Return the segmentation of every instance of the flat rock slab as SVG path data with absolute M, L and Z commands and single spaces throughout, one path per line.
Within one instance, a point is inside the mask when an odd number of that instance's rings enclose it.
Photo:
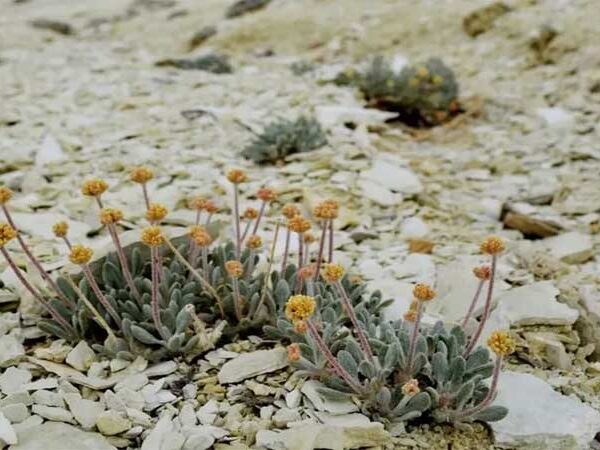
M 68 449 L 87 450 L 116 450 L 116 448 L 109 444 L 104 437 L 97 433 L 85 432 L 68 424 L 55 422 L 48 422 L 33 428 L 27 428 L 25 431 L 18 433 L 18 444 L 9 447 L 9 450 L 64 450 Z
M 582 263 L 588 260 L 594 256 L 594 252 L 592 239 L 590 235 L 574 231 L 551 237 L 544 239 L 542 243 L 554 257 L 564 262 L 572 264 Z
M 491 423 L 498 445 L 520 445 L 524 448 L 588 450 L 590 442 L 600 428 L 600 412 L 585 404 L 575 397 L 565 396 L 553 390 L 549 384 L 533 375 L 513 372 L 503 372 L 500 377 L 498 398 L 495 403 L 506 407 L 510 410 L 506 418 L 498 422 Z
M 557 325 L 571 325 L 576 321 L 579 315 L 578 311 L 556 300 L 559 291 L 554 285 L 552 281 L 541 281 L 517 288 L 509 291 L 499 296 L 498 301 L 499 305 L 498 309 L 502 311 L 508 318 L 513 325 L 534 325 L 538 324 Z
M 261 374 L 273 372 L 284 368 L 288 365 L 287 352 L 283 347 L 270 350 L 261 350 L 243 354 L 228 362 L 223 365 L 218 375 L 218 379 L 221 384 L 240 382 L 248 378 L 252 378 Z
M 317 424 L 297 427 L 280 432 L 262 430 L 257 433 L 256 446 L 276 450 L 310 450 L 315 449 L 340 450 L 362 448 L 380 447 L 389 442 L 390 437 L 381 423 L 370 423 L 364 425 L 343 427 Z

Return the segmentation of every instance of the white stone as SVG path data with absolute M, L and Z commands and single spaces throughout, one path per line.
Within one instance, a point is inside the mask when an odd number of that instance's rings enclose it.
M 57 407 L 52 407 L 44 405 L 34 404 L 32 407 L 32 412 L 48 420 L 60 422 L 75 423 L 72 414 L 67 410 L 63 408 Z
M 153 423 L 152 418 L 147 414 L 137 409 L 127 408 L 126 411 L 127 416 L 132 422 L 134 424 L 140 425 L 146 428 L 151 428 Z
M 346 414 L 354 412 L 358 410 L 357 405 L 353 403 L 350 399 L 346 400 L 331 400 L 324 397 L 318 390 L 326 387 L 321 383 L 314 380 L 310 380 L 305 382 L 301 389 L 301 391 L 312 403 L 317 410 L 328 412 L 334 414 Z
M 409 194 L 415 194 L 420 192 L 424 189 L 419 178 L 408 168 L 399 166 L 397 161 L 391 161 L 390 158 L 377 157 L 373 162 L 371 167 L 360 174 L 361 179 L 368 180 L 394 192 Z
M 25 355 L 25 350 L 23 346 L 14 336 L 10 335 L 5 335 L 0 338 L 0 367 L 5 367 L 17 359 Z
M 184 442 L 184 438 L 181 434 L 177 432 L 173 422 L 170 417 L 167 415 L 161 418 L 156 424 L 155 426 L 142 443 L 141 450 L 176 450 L 182 447 Z M 172 445 L 175 443 L 180 445 L 177 449 Z
M 47 406 L 58 407 L 62 408 L 65 406 L 64 401 L 62 395 L 57 393 L 44 390 L 41 390 L 33 392 L 32 397 L 34 403 Z
M 99 416 L 104 410 L 104 406 L 99 402 L 95 402 L 91 400 L 84 399 L 78 394 L 64 394 L 64 398 L 71 412 L 78 423 L 85 429 L 91 429 L 96 423 Z
M 422 282 L 435 285 L 436 275 L 436 267 L 433 259 L 431 255 L 415 253 L 412 253 L 407 256 L 405 260 L 398 264 L 391 265 L 396 276 L 404 281 L 417 282 Z
M 106 436 L 112 436 L 123 432 L 128 430 L 131 426 L 131 422 L 126 418 L 122 416 L 119 412 L 108 410 L 110 411 L 104 411 L 99 414 L 96 421 L 96 425 L 101 433 Z
M 148 378 L 143 372 L 138 374 L 133 374 L 128 376 L 118 383 L 114 387 L 115 392 L 119 392 L 123 389 L 127 388 L 133 391 L 136 391 L 148 384 Z
M 287 430 L 276 432 L 261 429 L 256 435 L 256 446 L 274 450 L 311 450 L 315 449 L 336 450 L 363 448 L 382 448 L 390 442 L 390 437 L 381 423 L 370 423 L 366 425 L 346 427 L 313 424 L 300 426 Z
M 197 417 L 199 421 L 202 425 L 212 425 L 214 422 L 219 412 L 219 408 L 218 404 L 216 400 L 212 399 L 202 406 L 197 412 Z
M 379 289 L 382 293 L 384 299 L 391 299 L 394 301 L 382 311 L 383 317 L 385 320 L 392 321 L 401 319 L 403 315 L 408 309 L 412 300 L 412 296 L 413 284 L 408 282 L 400 281 L 390 277 L 374 281 L 370 287 L 373 289 Z
M 197 424 L 197 418 L 195 413 L 194 408 L 190 403 L 185 403 L 180 410 L 178 418 L 182 426 L 192 427 Z
M 7 395 L 15 393 L 23 390 L 23 386 L 30 381 L 32 377 L 31 373 L 27 370 L 13 367 L 8 367 L 0 377 L 0 389 L 3 393 Z
M 559 130 L 567 130 L 573 127 L 575 120 L 572 114 L 568 111 L 560 107 L 548 107 L 544 108 L 538 108 L 536 111 L 537 115 L 542 118 L 544 122 L 548 127 Z
M 9 420 L 5 416 L 1 411 L 0 413 L 0 448 L 7 444 L 10 445 L 18 443 L 17 435 Z
M 20 391 L 10 394 L 0 400 L 0 407 L 1 407 L 13 404 L 22 404 L 28 406 L 32 405 L 33 401 L 29 393 L 25 391 Z
M 190 383 L 185 385 L 182 389 L 182 394 L 184 398 L 188 400 L 195 399 L 197 395 L 198 389 L 197 385 L 192 383 Z
M 83 371 L 87 371 L 96 358 L 96 356 L 94 352 L 85 341 L 80 341 L 69 353 L 66 358 L 66 362 L 72 367 L 83 372 Z
M 346 123 L 363 124 L 371 124 L 382 123 L 389 119 L 397 116 L 397 114 L 393 113 L 359 107 L 335 106 L 322 105 L 315 108 L 315 114 L 316 118 L 324 128 L 329 128 L 335 125 L 342 125 Z
M 297 409 L 282 408 L 275 412 L 272 418 L 273 423 L 278 427 L 285 427 L 288 423 L 298 421 L 301 419 L 301 415 Z
M 0 407 L 0 412 L 13 424 L 22 422 L 30 416 L 29 411 L 26 405 L 19 403 L 15 403 Z
M 497 444 L 510 446 L 526 443 L 542 443 L 547 445 L 539 448 L 557 448 L 551 443 L 572 436 L 578 445 L 574 448 L 585 450 L 589 449 L 589 443 L 600 428 L 600 412 L 583 403 L 574 396 L 568 397 L 554 391 L 551 386 L 544 381 L 532 375 L 512 372 L 503 372 L 500 377 L 498 389 L 499 393 L 495 403 L 507 407 L 509 411 L 507 417 L 500 421 L 490 423 L 494 431 Z
M 48 133 L 44 137 L 41 143 L 40 147 L 36 153 L 35 160 L 35 165 L 39 167 L 45 165 L 49 163 L 57 162 L 63 160 L 66 156 L 59 143 L 53 135 Z
M 359 271 L 363 277 L 368 279 L 372 279 L 380 277 L 384 269 L 379 262 L 374 259 L 364 259 L 359 262 L 358 267 Z
M 67 424 L 55 422 L 47 422 L 43 424 L 19 430 L 17 435 L 19 443 L 11 447 L 10 450 L 64 450 L 68 449 L 85 450 L 117 450 L 111 445 L 98 433 L 85 432 Z
M 429 233 L 429 227 L 421 218 L 417 217 L 409 217 L 402 222 L 400 231 L 403 238 L 422 238 Z
M 176 371 L 178 366 L 176 362 L 172 361 L 164 361 L 166 362 L 159 363 L 148 368 L 143 373 L 149 378 L 165 376 L 170 374 Z
M 543 239 L 542 243 L 549 251 L 552 256 L 565 262 L 574 264 L 584 262 L 591 258 L 594 254 L 593 243 L 590 235 L 574 231 Z
M 284 368 L 288 365 L 287 352 L 283 347 L 270 350 L 261 350 L 249 353 L 241 354 L 236 358 L 224 364 L 218 374 L 218 379 L 221 384 L 232 383 L 236 383 L 246 379 L 254 377 L 258 375 L 273 372 Z
M 561 325 L 571 325 L 576 321 L 579 315 L 578 311 L 556 300 L 559 291 L 554 285 L 552 281 L 541 281 L 524 286 L 512 289 L 502 294 L 498 297 L 498 309 L 509 318 L 510 322 L 514 325 L 533 325 L 538 324 Z
M 361 190 L 363 195 L 370 200 L 382 206 L 393 206 L 399 204 L 402 199 L 401 195 L 395 194 L 385 187 L 373 181 L 365 179 L 358 179 L 357 184 Z

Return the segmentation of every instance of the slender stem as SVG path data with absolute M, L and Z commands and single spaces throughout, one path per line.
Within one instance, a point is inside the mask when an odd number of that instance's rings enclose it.
M 238 186 L 236 183 L 234 186 L 234 222 L 236 242 L 236 256 L 239 261 L 241 253 L 241 237 L 240 228 L 239 205 L 239 191 Z
M 475 347 L 483 331 L 486 322 L 489 317 L 491 309 L 493 292 L 495 276 L 497 261 L 497 256 L 492 254 L 491 267 L 491 271 L 486 300 L 483 313 L 478 326 L 475 332 L 471 338 L 466 348 L 463 356 L 464 358 L 468 357 Z
M 269 257 L 269 261 L 268 268 L 264 276 L 263 289 L 260 300 L 256 308 L 253 312 L 254 315 L 259 311 L 263 304 L 265 300 L 267 292 L 267 288 L 272 269 L 276 245 L 280 227 L 280 223 L 281 222 L 277 221 L 275 229 Z M 289 235 L 289 229 L 288 231 L 288 237 Z
M 225 318 L 225 314 L 222 301 L 220 297 L 217 292 L 210 284 L 201 274 L 197 272 L 195 268 L 191 266 L 184 256 L 176 249 L 169 239 L 165 239 L 164 243 L 165 242 L 174 255 L 190 272 L 201 284 L 216 300 L 222 316 L 222 318 Z
M 239 286 L 237 278 L 232 278 L 232 283 L 234 302 L 234 309 L 236 317 L 238 321 L 241 321 L 242 317 L 242 312 L 241 297 L 239 289 Z
M 248 280 L 251 279 L 255 264 L 256 251 L 254 249 L 250 249 L 248 257 L 248 265 L 246 277 Z
M 257 218 L 255 222 L 254 227 L 252 233 L 253 235 L 257 234 L 260 223 L 264 214 L 265 209 L 267 202 L 263 201 L 260 208 L 258 217 Z
M 315 296 L 314 289 L 314 284 L 313 280 L 309 279 L 307 279 L 305 283 L 306 283 L 306 289 L 307 295 L 314 297 Z
M 305 241 L 304 248 L 304 255 L 303 266 L 308 265 L 310 262 L 310 253 L 309 249 L 310 247 L 310 243 L 306 242 Z
M 72 248 L 72 245 L 69 239 L 67 239 L 69 238 L 65 236 L 62 238 L 66 245 L 69 250 Z
M 303 233 L 298 233 L 298 246 L 299 250 L 298 259 L 298 269 L 302 268 L 303 260 L 304 237 Z
M 68 306 L 74 308 L 75 306 L 71 300 L 63 294 L 58 286 L 31 251 L 23 238 L 19 229 L 17 228 L 7 207 L 3 204 L 2 207 L 3 212 L 9 224 L 17 233 L 16 237 L 22 249 L 35 268 L 65 306 Z
M 357 393 L 362 393 L 362 389 L 358 383 L 339 363 L 336 358 L 329 349 L 310 319 L 306 321 L 309 333 L 314 340 L 317 346 L 336 373 Z
M 467 312 L 461 324 L 462 329 L 463 328 L 464 330 L 466 326 L 473 313 L 475 307 L 477 303 L 481 293 L 483 287 L 485 283 L 485 280 L 480 280 L 477 287 L 475 294 L 471 302 Z
M 145 204 L 146 205 L 146 209 L 149 209 L 150 205 L 148 191 L 146 183 L 143 183 L 142 186 L 143 195 Z
M 421 301 L 418 301 L 417 316 L 415 321 L 413 325 L 409 342 L 409 347 L 406 366 L 406 370 L 409 376 L 413 375 L 412 374 L 413 364 L 415 354 L 416 342 L 418 334 L 423 311 L 423 305 Z
M 101 291 L 88 265 L 84 263 L 81 267 L 84 274 L 91 288 L 98 300 L 104 307 L 111 316 L 115 321 L 121 329 L 121 320 L 117 313 L 111 304 Z
M 107 335 L 113 338 L 117 338 L 114 333 L 106 321 L 99 312 L 72 279 L 69 273 L 63 272 L 63 278 L 66 280 L 77 295 L 84 304 L 90 311 L 100 326 L 106 331 Z
M 103 207 L 103 203 L 100 196 L 96 196 L 94 197 L 96 201 L 99 208 L 102 209 Z
M 241 242 L 244 242 L 249 232 L 250 228 L 252 224 L 252 220 L 250 218 L 247 223 L 243 233 L 242 234 L 241 238 Z
M 375 364 L 375 360 L 372 349 L 361 325 L 359 322 L 351 302 L 343 286 L 340 281 L 336 281 L 334 284 L 342 300 L 343 306 L 353 326 L 359 340 L 363 352 L 370 362 Z
M 48 302 L 42 296 L 29 282 L 24 276 L 6 249 L 2 246 L 0 247 L 0 251 L 19 280 L 22 284 L 38 302 L 42 305 L 55 321 L 74 337 L 77 337 L 77 333 L 73 326 L 64 319 L 60 313 Z
M 108 229 L 115 247 L 116 251 L 126 283 L 131 291 L 135 298 L 139 300 L 140 296 L 139 292 L 135 286 L 133 278 L 128 266 L 128 262 L 123 248 L 120 242 L 115 224 L 108 224 Z
M 502 355 L 497 355 L 496 357 L 494 369 L 493 373 L 492 378 L 488 392 L 482 401 L 477 405 L 469 409 L 466 409 L 457 413 L 457 417 L 467 417 L 476 414 L 484 409 L 492 403 L 496 395 L 497 387 L 501 370 L 503 358 Z
M 200 221 L 202 210 L 198 209 L 196 213 L 195 224 L 197 226 L 198 226 Z
M 191 250 L 189 253 L 189 263 L 194 267 L 196 267 L 196 263 L 200 249 L 198 245 L 194 242 L 192 242 L 191 245 Z
M 282 261 L 281 272 L 283 273 L 286 269 L 289 250 L 291 236 L 291 232 L 288 227 L 286 232 L 286 236 L 284 250 Z
M 333 223 L 333 219 L 329 219 L 329 244 L 328 263 L 332 263 L 333 259 L 334 243 L 334 234 Z
M 210 279 L 210 274 L 209 272 L 210 268 L 208 262 L 208 247 L 204 246 L 201 250 L 202 263 L 202 267 L 204 274 L 205 279 L 208 280 Z
M 322 221 L 322 232 L 321 237 L 319 243 L 319 248 L 317 256 L 316 267 L 314 278 L 315 283 L 320 275 L 320 270 L 322 262 L 324 249 L 325 245 L 326 235 L 328 224 L 327 220 Z
M 213 213 L 210 213 L 207 218 L 205 224 L 207 227 L 210 224 L 213 216 Z
M 169 339 L 165 334 L 160 316 L 159 293 L 159 268 L 158 247 L 151 247 L 151 280 L 152 284 L 151 295 L 151 304 L 152 318 L 156 329 L 163 340 L 167 341 Z

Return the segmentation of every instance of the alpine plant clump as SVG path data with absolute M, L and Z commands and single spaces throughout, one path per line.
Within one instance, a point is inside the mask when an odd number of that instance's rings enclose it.
M 486 341 L 494 356 L 480 342 L 491 309 L 497 259 L 506 244 L 498 237 L 489 237 L 481 243 L 481 252 L 489 256 L 490 262 L 473 270 L 479 285 L 461 323 L 448 328 L 440 322 L 430 327 L 421 321 L 427 305 L 437 298 L 433 287 L 420 283 L 413 287 L 414 300 L 401 320 L 386 321 L 381 311 L 391 303 L 376 290 L 367 296 L 367 287 L 334 261 L 334 222 L 339 214 L 339 203 L 329 198 L 315 205 L 309 219 L 296 204 L 279 205 L 276 191 L 266 186 L 251 195 L 260 203 L 258 208 L 242 207 L 249 176 L 243 170 L 233 169 L 225 174 L 233 188 L 230 239 L 219 240 L 221 222 L 212 219 L 220 210 L 213 200 L 199 196 L 190 197 L 187 206 L 195 212 L 194 221 L 185 234 L 172 238 L 163 224 L 170 211 L 163 205 L 152 201 L 149 185 L 155 174 L 147 167 L 136 167 L 130 173 L 130 181 L 139 184 L 148 222 L 140 231 L 138 244 L 123 246 L 120 227 L 126 213 L 105 203 L 104 194 L 110 187 L 102 178 L 85 180 L 80 191 L 95 202 L 100 220 L 115 247 L 105 258 L 94 259 L 94 249 L 70 239 L 68 222 L 57 222 L 52 228 L 54 235 L 63 242 L 68 259 L 79 271 L 65 271 L 56 279 L 44 269 L 27 244 L 8 208 L 13 192 L 0 186 L 0 205 L 6 221 L 0 223 L 0 252 L 25 288 L 44 309 L 44 316 L 38 323 L 39 329 L 73 343 L 85 339 L 100 353 L 129 360 L 139 354 L 153 361 L 180 356 L 190 360 L 211 349 L 220 340 L 228 341 L 253 333 L 287 344 L 289 362 L 302 374 L 324 382 L 323 395 L 336 399 L 354 397 L 364 413 L 387 424 L 416 420 L 443 422 L 494 421 L 505 417 L 507 409 L 493 404 L 504 358 L 515 350 L 515 343 L 505 331 L 494 331 Z M 43 281 L 43 288 L 30 282 L 7 248 L 15 240 Z M 465 330 L 474 322 L 474 310 L 483 293 L 485 297 L 480 321 L 471 334 Z M 262 224 L 273 223 L 270 245 L 266 243 Z M 275 255 L 279 232 L 283 248 L 275 267 Z
M 286 157 L 291 154 L 307 152 L 321 147 L 327 144 L 327 139 L 321 126 L 316 119 L 302 116 L 295 120 L 279 119 L 267 125 L 261 134 L 257 135 L 253 141 L 244 148 L 242 155 L 258 164 L 272 164 L 283 163 Z
M 369 106 L 399 113 L 401 121 L 412 126 L 433 126 L 443 123 L 458 112 L 460 108 L 458 100 L 459 88 L 453 71 L 449 68 L 438 58 L 431 58 L 423 63 L 405 67 L 398 74 L 393 71 L 390 64 L 381 56 L 376 56 L 370 65 L 363 73 L 353 70 L 349 70 L 340 74 L 334 82 L 340 85 L 352 85 L 358 87 L 364 96 Z

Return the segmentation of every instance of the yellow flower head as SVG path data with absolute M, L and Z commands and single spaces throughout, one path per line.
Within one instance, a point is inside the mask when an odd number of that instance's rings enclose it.
M 0 204 L 4 205 L 5 204 L 12 198 L 13 193 L 11 189 L 5 186 L 1 186 L 0 189 Z
M 289 298 L 286 304 L 285 313 L 288 319 L 293 322 L 302 321 L 306 320 L 312 316 L 316 307 L 316 303 L 314 297 L 303 295 L 294 295 Z
M 103 180 L 98 178 L 95 178 L 84 181 L 81 191 L 83 195 L 96 197 L 102 195 L 108 188 L 108 184 Z
M 88 263 L 91 259 L 93 255 L 93 251 L 91 248 L 81 245 L 77 244 L 72 246 L 69 256 L 69 260 L 74 264 L 83 265 Z
M 213 201 L 209 200 L 207 200 L 204 208 L 209 214 L 213 214 L 217 212 L 219 208 L 216 205 Z
M 419 303 L 417 300 L 413 300 L 410 305 L 408 310 L 404 313 L 403 318 L 404 316 L 404 320 L 411 322 L 415 322 L 417 320 Z
M 420 391 L 418 380 L 414 379 L 411 379 L 405 383 L 402 387 L 401 389 L 402 393 L 406 396 L 413 396 L 419 393 Z
M 287 352 L 288 360 L 291 362 L 297 362 L 301 357 L 301 351 L 300 347 L 298 343 L 291 343 L 287 348 Z
M 115 208 L 102 208 L 99 214 L 100 222 L 104 225 L 113 224 L 118 222 L 122 220 L 124 216 L 123 212 L 119 209 Z
M 315 266 L 311 264 L 303 267 L 299 268 L 297 274 L 298 279 L 303 280 L 313 279 L 315 272 L 316 269 Z
M 259 189 L 256 195 L 258 199 L 259 199 L 265 202 L 269 202 L 274 201 L 277 197 L 276 191 L 274 189 L 266 187 L 262 187 L 264 188 Z
M 473 272 L 476 277 L 477 278 L 481 280 L 489 280 L 491 277 L 491 270 L 490 266 L 484 265 L 473 268 Z
M 314 234 L 307 232 L 303 234 L 305 235 L 304 236 L 303 239 L 306 244 L 310 244 L 316 242 L 317 240 L 316 236 Z
M 213 240 L 212 237 L 204 227 L 200 226 L 193 226 L 190 230 L 189 235 L 199 247 L 209 247 Z
M 503 239 L 497 236 L 488 236 L 480 245 L 480 252 L 491 255 L 495 255 L 499 254 L 503 252 L 505 248 L 505 243 Z
M 516 348 L 516 344 L 514 340 L 507 332 L 503 331 L 494 331 L 487 340 L 487 344 L 490 349 L 497 355 L 501 356 L 505 356 L 510 354 L 514 352 Z
M 331 220 L 337 218 L 339 213 L 339 204 L 334 200 L 325 200 L 314 206 L 313 213 L 316 218 L 324 220 Z
M 159 246 L 163 244 L 165 239 L 159 226 L 148 226 L 142 230 L 141 237 L 141 241 L 146 245 L 150 247 L 155 247 Z
M 206 209 L 206 205 L 209 200 L 204 197 L 199 196 L 195 196 L 191 198 L 190 198 L 187 203 L 189 208 L 198 211 Z
M 248 178 L 246 172 L 240 169 L 231 169 L 227 174 L 227 178 L 231 183 L 235 184 L 239 184 L 245 182 Z
M 144 184 L 154 178 L 154 172 L 149 168 L 145 166 L 139 166 L 134 168 L 130 172 L 130 179 L 137 183 Z
M 163 205 L 159 203 L 151 203 L 148 207 L 146 214 L 146 219 L 152 223 L 156 223 L 160 222 L 167 216 L 168 212 L 167 208 Z
M 262 246 L 262 239 L 260 236 L 256 235 L 251 235 L 246 241 L 246 246 L 250 249 L 257 250 L 255 249 L 260 249 Z
M 6 244 L 17 236 L 17 233 L 15 229 L 11 227 L 8 223 L 0 223 L 0 247 L 4 247 Z
M 286 204 L 282 209 L 282 213 L 285 218 L 290 219 L 295 216 L 300 215 L 300 211 L 298 207 L 296 205 L 292 204 Z
M 306 333 L 308 327 L 306 321 L 301 320 L 294 322 L 294 331 L 297 333 L 302 334 Z
M 235 279 L 240 278 L 243 274 L 243 266 L 240 261 L 234 260 L 230 260 L 225 262 L 225 268 L 230 277 L 235 278 Z
M 429 301 L 435 298 L 436 294 L 435 290 L 428 285 L 424 283 L 417 283 L 413 288 L 413 294 L 416 299 L 420 301 Z
M 252 220 L 257 218 L 259 214 L 259 211 L 254 208 L 250 207 L 249 207 L 244 210 L 242 217 L 243 218 L 248 220 Z
M 341 265 L 337 264 L 330 263 L 324 265 L 321 274 L 324 280 L 330 283 L 334 283 L 340 280 L 344 276 L 345 270 Z
M 304 233 L 310 229 L 311 225 L 309 220 L 299 215 L 297 215 L 287 220 L 287 225 L 290 230 L 297 233 Z
M 63 238 L 67 236 L 69 228 L 69 224 L 65 221 L 61 221 L 56 223 L 52 226 L 52 230 L 55 236 L 61 238 Z

